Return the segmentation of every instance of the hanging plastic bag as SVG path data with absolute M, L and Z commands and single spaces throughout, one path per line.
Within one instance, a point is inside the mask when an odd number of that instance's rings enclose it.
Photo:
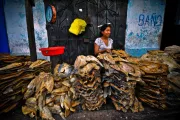
M 87 24 L 84 20 L 77 18 L 76 18 L 71 25 L 69 29 L 69 32 L 74 34 L 77 35 L 81 34 L 84 30 L 85 32 L 85 28 Z

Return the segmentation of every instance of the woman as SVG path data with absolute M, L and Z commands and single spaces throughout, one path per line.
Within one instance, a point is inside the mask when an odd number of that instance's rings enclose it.
M 95 40 L 94 47 L 94 54 L 97 55 L 97 54 L 106 52 L 111 53 L 111 50 L 113 46 L 113 40 L 110 38 L 109 37 L 111 33 L 111 28 L 110 24 L 104 24 L 100 29 L 100 37 Z

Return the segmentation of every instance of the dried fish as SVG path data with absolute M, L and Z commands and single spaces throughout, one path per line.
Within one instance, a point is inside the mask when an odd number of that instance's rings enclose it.
M 61 112 L 60 113 L 59 115 L 65 120 L 65 113 Z
M 20 72 L 15 72 L 3 75 L 0 75 L 0 80 L 5 80 L 17 77 L 24 73 L 23 71 L 18 71 Z
M 55 89 L 52 91 L 52 94 L 55 94 L 67 92 L 69 89 L 67 86 L 62 86 L 61 88 Z
M 77 110 L 71 107 L 70 110 L 70 111 L 75 112 Z
M 73 98 L 77 98 L 75 97 L 77 96 L 81 97 L 83 102 L 82 105 L 83 108 L 88 110 L 92 110 L 99 109 L 102 105 L 105 102 L 100 99 L 103 98 L 104 100 L 103 94 L 104 93 L 99 91 L 102 91 L 101 85 L 100 70 L 103 65 L 99 61 L 98 59 L 92 56 L 84 56 L 82 57 L 78 57 L 75 62 L 75 69 L 77 69 L 75 73 L 77 75 L 73 85 L 76 94 L 75 95 L 73 91 Z M 83 58 L 83 60 L 80 60 L 80 58 Z M 74 106 L 73 104 L 72 106 Z M 70 109 L 72 109 L 71 107 Z
M 69 81 L 66 80 L 62 82 L 62 84 L 68 87 L 70 87 L 71 86 L 69 82 Z
M 115 60 L 113 59 L 112 55 L 108 53 L 103 53 L 105 54 L 99 54 L 97 57 L 98 59 L 102 61 L 103 60 L 104 60 L 111 63 L 111 64 L 115 64 Z
M 66 110 L 69 110 L 71 106 L 71 101 L 68 95 L 66 95 L 64 101 L 63 105 L 64 104 Z
M 8 56 L 0 58 L 1 63 L 0 64 L 0 89 L 1 99 L 0 101 L 3 103 L 0 109 L 6 111 L 8 111 L 15 108 L 20 101 L 21 101 L 23 96 L 21 95 L 25 93 L 24 98 L 27 99 L 33 95 L 34 95 L 36 86 L 36 80 L 31 80 L 34 79 L 35 79 L 35 75 L 40 74 L 38 73 L 46 69 L 42 68 L 44 64 L 41 65 L 41 68 L 31 69 L 29 67 L 33 62 L 30 61 L 30 57 L 28 56 L 9 56 L 8 54 Z M 28 114 L 32 116 L 35 114 L 32 112 Z M 46 70 L 48 71 L 49 68 L 47 66 Z M 27 104 L 29 101 L 30 100 L 27 100 Z M 31 84 L 28 84 L 30 83 L 31 81 Z M 9 102 L 4 102 L 7 101 Z
M 54 82 L 53 77 L 49 74 L 47 74 L 47 78 L 46 80 L 46 76 L 44 81 L 45 83 L 45 88 L 49 91 L 47 92 L 51 92 L 52 91 L 54 86 Z M 41 74 L 40 73 L 40 75 L 41 75 Z
M 143 110 L 143 107 L 139 101 L 135 102 L 137 103 L 134 102 L 135 98 L 135 91 L 136 83 L 140 83 L 143 85 L 145 84 L 143 80 L 142 82 L 141 76 L 145 73 L 141 71 L 138 65 L 139 61 L 139 59 L 137 58 L 129 58 L 130 56 L 123 51 L 121 50 L 119 51 L 113 51 L 113 54 L 108 54 L 108 58 L 104 56 L 107 56 L 107 54 L 100 54 L 98 57 L 98 59 L 100 59 L 105 67 L 105 73 L 101 75 L 103 75 L 104 98 L 109 97 L 110 97 L 117 111 L 118 110 L 122 110 L 123 112 L 127 112 L 129 109 L 133 111 L 134 112 L 138 112 L 141 110 Z
M 41 113 L 41 117 L 44 119 L 53 120 L 55 120 L 52 116 L 51 112 L 50 111 L 46 105 L 45 108 L 44 106 Z
M 25 104 L 28 106 L 33 107 L 37 108 L 36 107 L 37 103 L 37 99 L 34 97 L 29 98 L 27 99 Z
M 16 103 L 12 104 L 12 105 L 5 108 L 4 110 L 0 111 L 0 113 L 4 113 L 2 112 L 6 113 L 13 109 L 17 106 L 18 103 Z
M 121 50 L 112 50 L 112 54 L 113 53 L 123 58 L 126 58 L 130 56 L 131 55 L 128 55 L 125 51 Z
M 168 78 L 169 82 L 170 82 L 180 88 L 180 73 L 178 72 L 171 72 L 168 76 Z
M 26 99 L 30 97 L 30 96 L 34 94 L 36 85 L 37 83 L 38 78 L 37 77 L 35 78 L 31 81 L 27 87 L 28 88 L 24 95 L 24 99 Z
M 43 101 L 44 102 L 43 100 L 43 98 L 44 100 L 43 95 L 40 95 L 38 99 L 38 106 L 40 113 L 43 109 L 44 105 Z
M 1 109 L 0 114 L 3 113 L 9 112 L 10 111 L 16 107 L 19 103 L 18 100 L 19 102 L 22 98 L 22 96 L 20 95 L 16 95 L 15 97 L 13 96 L 10 101 L 10 98 L 8 98 L 9 102 L 5 103 L 7 104 L 1 105 Z
M 163 64 L 158 61 L 141 61 L 139 64 L 141 71 L 142 69 L 145 73 L 146 74 L 142 75 L 142 80 L 146 83 L 145 86 L 138 86 L 138 91 L 137 96 L 138 94 L 138 99 L 139 99 L 143 102 L 144 102 L 149 105 L 153 107 L 155 107 L 161 109 L 165 109 L 166 107 L 166 94 L 165 92 L 168 86 L 167 82 L 168 66 L 165 64 Z M 164 55 L 164 53 L 160 51 L 151 51 L 151 54 L 160 54 Z
M 60 64 L 57 64 L 54 69 L 54 73 L 55 77 L 54 75 L 55 78 L 58 73 L 58 70 L 60 66 Z M 58 76 L 57 79 L 59 78 Z
M 65 95 L 61 95 L 60 98 L 60 102 L 61 108 L 64 108 L 64 105 Z
M 103 67 L 102 63 L 95 57 L 90 55 L 86 57 L 87 59 L 86 58 L 87 62 L 91 62 L 93 61 L 97 63 L 98 63 L 98 66 L 99 64 L 102 68 Z
M 22 111 L 24 115 L 31 114 L 29 113 L 34 113 L 36 116 L 36 112 L 37 110 L 33 107 L 22 106 Z
M 85 56 L 81 55 L 77 57 L 74 64 L 75 69 L 78 69 L 84 66 L 89 62 L 94 62 L 98 63 L 102 68 L 103 66 L 99 60 L 93 56 L 88 55 L 90 56 Z
M 73 69 L 74 68 L 70 65 L 66 63 L 62 63 L 64 64 L 58 65 L 55 67 L 57 70 L 55 70 L 56 75 L 55 73 L 55 75 L 60 77 L 61 78 L 65 78 L 71 75 L 71 73 Z M 57 66 L 59 66 L 58 69 L 57 68 Z
M 28 67 L 33 69 L 37 67 L 38 67 L 43 64 L 49 61 L 42 60 L 38 60 L 34 62 Z
M 54 104 L 52 107 L 48 107 L 51 112 L 51 113 L 58 114 L 61 112 L 61 107 L 58 105 Z
M 130 63 L 135 64 L 139 64 L 140 60 L 140 58 L 134 57 L 127 57 L 126 60 Z
M 48 104 L 52 102 L 53 100 L 54 102 L 54 95 L 52 94 L 48 94 L 46 95 L 45 104 Z
M 174 94 L 180 95 L 180 88 L 175 85 L 176 84 L 169 83 L 169 86 L 168 91 L 171 92 L 176 93 Z
M 85 76 L 85 75 L 90 73 L 92 69 L 100 70 L 99 69 L 101 68 L 99 66 L 94 63 L 90 63 L 88 64 L 81 69 L 80 68 L 78 72 L 81 76 Z
M 11 64 L 10 64 L 4 67 L 0 68 L 0 71 L 11 69 L 16 67 L 20 67 L 20 66 L 24 64 L 22 63 L 13 63 Z
M 72 101 L 71 103 L 72 107 L 75 107 L 79 105 L 81 103 L 78 101 Z
M 38 97 L 45 89 L 49 91 L 47 92 L 51 92 L 53 89 L 54 85 L 54 81 L 52 76 L 51 75 L 51 74 L 43 72 L 41 72 L 38 77 L 37 80 L 38 78 L 38 83 L 36 85 L 36 89 L 35 93 L 36 91 L 35 95 L 37 99 Z
M 7 94 L 8 93 L 13 92 L 13 89 L 10 87 L 6 89 L 3 93 L 3 94 Z
M 168 65 L 168 67 L 169 71 L 173 71 L 175 69 L 180 69 L 180 65 L 176 63 L 176 61 L 168 54 L 163 51 L 149 51 L 148 53 L 143 55 L 141 58 L 142 60 L 151 61 L 158 61 L 164 64 Z
M 47 107 L 53 107 L 54 106 L 54 102 L 51 102 L 45 105 L 49 106 Z
M 155 62 L 157 63 L 153 62 L 145 61 L 141 61 L 139 64 L 141 70 L 142 70 L 148 74 L 158 74 L 167 73 L 168 67 L 167 65 L 159 63 Z

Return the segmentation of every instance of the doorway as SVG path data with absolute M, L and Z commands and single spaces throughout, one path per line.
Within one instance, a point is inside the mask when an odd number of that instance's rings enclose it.
M 180 1 L 178 0 L 167 0 L 166 3 L 165 14 L 164 19 L 164 23 L 162 35 L 161 46 L 161 50 L 164 50 L 166 46 L 176 45 L 180 46 L 180 22 L 178 25 L 177 21 L 178 17 L 180 21 L 180 17 L 177 16 L 180 16 L 180 11 L 178 13 L 178 9 L 180 10 Z

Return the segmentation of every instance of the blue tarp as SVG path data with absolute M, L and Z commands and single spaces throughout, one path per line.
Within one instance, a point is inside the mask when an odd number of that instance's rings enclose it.
M 7 34 L 6 30 L 5 21 L 4 11 L 3 6 L 3 0 L 0 0 L 0 53 L 10 53 L 8 42 Z

